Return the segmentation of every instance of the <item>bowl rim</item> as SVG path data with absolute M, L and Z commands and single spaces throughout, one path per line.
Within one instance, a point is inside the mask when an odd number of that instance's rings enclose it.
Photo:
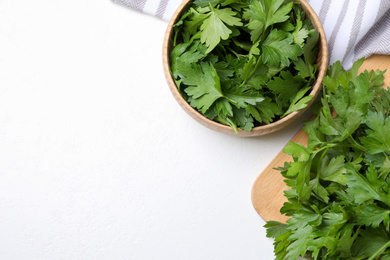
M 239 128 L 237 134 L 232 127 L 216 122 L 205 117 L 188 103 L 180 94 L 170 72 L 169 44 L 173 30 L 173 26 L 177 21 L 186 5 L 194 0 L 184 0 L 178 7 L 168 23 L 163 42 L 163 68 L 166 79 L 171 92 L 178 103 L 185 111 L 188 114 L 199 123 L 215 131 L 230 135 L 245 137 L 259 136 L 271 133 L 281 129 L 286 126 L 289 125 L 299 118 L 312 104 L 322 89 L 322 80 L 326 73 L 328 66 L 328 46 L 326 36 L 321 22 L 315 12 L 306 0 L 291 0 L 300 3 L 301 7 L 308 16 L 316 30 L 320 35 L 320 49 L 317 58 L 317 62 L 318 68 L 316 80 L 312 86 L 312 91 L 307 95 L 314 95 L 314 98 L 310 100 L 305 108 L 293 112 L 284 117 L 269 124 L 253 127 L 251 131 L 247 131 Z

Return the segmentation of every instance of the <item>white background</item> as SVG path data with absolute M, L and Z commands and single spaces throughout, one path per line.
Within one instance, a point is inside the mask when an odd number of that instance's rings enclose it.
M 180 108 L 169 91 L 162 70 L 162 44 L 167 22 L 113 3 L 108 0 L 69 0 L 63 1 L 41 0 L 31 1 L 0 0 L 0 259 L 133 259 L 138 260 L 161 259 L 231 260 L 273 259 L 273 241 L 265 236 L 264 222 L 253 209 L 250 194 L 252 185 L 256 178 L 299 128 L 298 122 L 280 132 L 262 137 L 246 139 L 224 135 L 205 128 L 193 120 Z

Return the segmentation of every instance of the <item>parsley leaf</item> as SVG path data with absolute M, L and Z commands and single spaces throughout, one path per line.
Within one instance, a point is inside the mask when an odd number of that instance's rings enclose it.
M 246 92 L 245 90 L 241 88 L 234 87 L 229 89 L 225 90 L 225 95 L 231 103 L 238 107 L 239 108 L 246 108 L 249 104 L 251 105 L 255 105 L 260 102 L 264 101 L 264 97 L 261 95 L 247 90 Z
M 237 14 L 230 8 L 225 8 L 223 9 L 211 9 L 210 14 L 209 12 L 208 18 L 205 19 L 200 27 L 200 31 L 202 32 L 201 37 L 201 42 L 206 44 L 207 48 L 206 54 L 210 52 L 218 45 L 221 40 L 225 40 L 229 38 L 229 37 L 232 32 L 226 25 L 235 26 L 242 26 L 241 20 L 233 15 Z
M 249 20 L 248 27 L 251 31 L 251 40 L 255 43 L 268 27 L 274 24 L 283 22 L 289 19 L 290 16 L 288 15 L 292 9 L 292 3 L 287 4 L 283 5 L 284 0 L 262 0 L 258 1 L 253 1 L 249 7 L 249 10 L 246 12 L 244 17 Z
M 356 203 L 362 203 L 371 200 L 377 200 L 382 202 L 389 206 L 390 206 L 390 197 L 385 193 L 379 189 L 377 180 L 379 179 L 375 176 L 371 180 L 360 174 L 356 170 L 353 166 L 347 164 L 345 168 L 346 168 L 346 175 L 348 178 L 347 186 L 348 186 L 347 190 L 346 190 L 349 195 L 353 196 Z M 370 168 L 367 174 L 377 174 L 374 168 Z
M 274 77 L 274 79 L 268 82 L 267 86 L 277 97 L 279 103 L 283 106 L 288 106 L 292 102 L 299 91 L 303 87 L 304 87 L 307 82 L 299 75 L 293 76 L 290 71 L 282 71 L 279 77 Z
M 263 123 L 263 122 L 267 124 L 271 123 L 275 117 L 281 114 L 281 110 L 279 106 L 275 103 L 270 100 L 272 99 L 268 97 L 264 97 L 266 98 L 261 102 L 256 105 L 257 106 L 248 105 L 246 109 L 247 109 L 247 113 L 252 115 L 252 117 L 256 119 L 258 122 Z
M 191 67 L 190 74 L 184 75 L 183 80 L 184 84 L 193 85 L 185 89 L 186 94 L 192 98 L 190 104 L 194 107 L 200 109 L 204 113 L 208 110 L 215 101 L 223 96 L 221 90 L 220 81 L 215 69 L 211 64 L 205 63 L 201 63 L 201 65 Z M 191 77 L 195 74 L 198 77 Z
M 385 231 L 389 231 L 389 223 L 390 211 L 389 209 L 385 209 L 378 206 L 374 203 L 370 203 L 365 206 L 360 212 L 361 214 L 357 217 L 357 222 L 359 225 L 370 226 L 373 228 L 377 228 L 379 227 L 382 222 L 387 230 Z
M 305 39 L 308 37 L 309 33 L 308 29 L 303 27 L 302 26 L 302 22 L 300 12 L 300 10 L 298 10 L 296 25 L 296 26 L 293 32 L 292 33 L 294 39 L 294 43 L 298 44 L 301 48 L 302 46 L 303 48 Z
M 288 109 L 282 116 L 283 117 L 295 111 L 297 111 L 306 107 L 307 107 L 307 103 L 315 96 L 311 95 L 303 97 L 310 88 L 310 87 L 307 88 L 301 89 L 296 95 L 294 99 L 292 101 Z
M 273 29 L 261 45 L 263 61 L 268 63 L 272 66 L 278 67 L 280 63 L 285 66 L 289 66 L 291 60 L 297 60 L 298 56 L 302 54 L 301 48 L 297 45 L 293 43 L 293 39 L 292 35 L 284 32 L 277 29 Z
M 366 148 L 367 152 L 374 154 L 385 152 L 390 153 L 390 117 L 384 119 L 383 113 L 376 113 L 368 110 L 366 121 L 367 126 L 370 128 L 366 130 L 366 136 L 360 138 L 360 140 Z
M 299 229 L 297 229 L 295 233 L 292 234 L 289 238 L 290 241 L 294 241 L 288 246 L 287 251 L 288 251 L 287 258 L 290 259 L 296 259 L 300 256 L 304 256 L 307 249 L 307 243 L 313 239 L 311 235 L 312 233 L 312 227 L 308 225 L 303 228 Z

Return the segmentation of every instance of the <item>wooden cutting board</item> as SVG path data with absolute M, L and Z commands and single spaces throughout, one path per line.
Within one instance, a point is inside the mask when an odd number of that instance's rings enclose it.
M 272 220 L 284 222 L 289 218 L 280 214 L 280 209 L 283 205 L 283 203 L 287 201 L 282 192 L 287 189 L 283 176 L 282 176 L 279 171 L 272 169 L 275 167 L 283 166 L 285 161 L 292 161 L 291 156 L 285 154 L 281 151 L 256 179 L 252 189 L 252 202 L 254 207 L 257 212 L 265 221 Z M 383 70 L 387 69 L 389 71 L 385 75 L 385 87 L 390 86 L 390 55 L 373 55 L 365 60 L 365 61 L 359 71 L 378 69 Z M 290 141 L 300 143 L 306 146 L 308 139 L 308 135 L 301 130 L 300 129 Z

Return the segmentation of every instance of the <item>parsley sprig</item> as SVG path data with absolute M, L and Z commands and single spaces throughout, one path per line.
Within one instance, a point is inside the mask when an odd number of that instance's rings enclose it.
M 290 189 L 284 192 L 288 200 L 281 209 L 281 213 L 291 217 L 286 224 L 270 221 L 266 223 L 267 236 L 275 239 L 275 254 L 277 260 L 287 259 L 294 260 L 301 256 L 322 260 L 341 259 L 373 259 L 390 260 L 390 88 L 382 89 L 384 71 L 368 71 L 358 74 L 358 70 L 363 63 L 363 58 L 355 63 L 350 71 L 346 72 L 338 62 L 331 66 L 325 78 L 321 105 L 317 107 L 316 118 L 305 123 L 304 130 L 309 136 L 307 147 L 297 143 L 290 143 L 285 147 L 284 152 L 293 156 L 293 162 L 288 162 L 279 169 Z
M 316 59 L 318 52 L 319 35 L 297 3 L 283 0 L 196 0 L 189 3 L 174 27 L 173 48 L 170 54 L 171 73 L 182 96 L 189 104 L 209 119 L 231 126 L 237 132 L 238 128 L 250 131 L 253 127 L 273 122 L 295 111 L 305 108 L 313 96 L 308 95 L 315 80 L 317 71 Z

